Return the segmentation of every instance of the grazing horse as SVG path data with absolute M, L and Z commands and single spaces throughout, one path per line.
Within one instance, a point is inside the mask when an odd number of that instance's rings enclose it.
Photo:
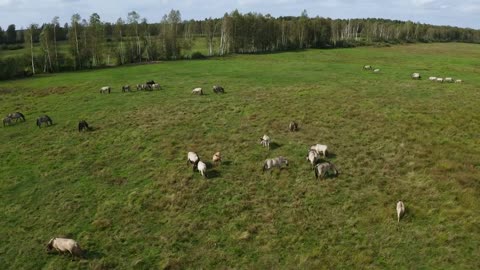
M 156 84 L 150 84 L 150 86 L 151 90 L 156 89 L 161 89 L 161 86 L 159 84 L 155 83 Z
M 53 124 L 53 122 L 51 118 L 47 115 L 44 115 L 37 118 L 36 125 L 40 128 L 43 123 L 48 126 Z
M 203 95 L 203 91 L 202 88 L 195 88 L 192 90 L 192 94 Z
M 3 126 L 5 127 L 7 125 L 12 125 L 12 118 L 11 118 L 8 116 L 6 116 L 3 120 Z
M 75 257 L 82 258 L 84 257 L 84 252 L 81 248 L 79 244 L 75 240 L 66 238 L 52 238 L 48 243 L 46 247 L 47 252 L 49 252 L 53 250 L 55 250 L 60 253 L 70 253 L 72 257 L 72 261 L 73 261 Z
M 288 165 L 288 160 L 285 158 L 281 156 L 279 157 L 274 158 L 270 159 L 265 159 L 262 169 L 264 173 L 266 170 L 269 170 L 276 167 L 281 168 L 284 163 L 287 167 Z
M 320 163 L 316 165 L 315 166 L 314 170 L 316 179 L 320 179 L 325 177 L 327 173 L 332 173 L 336 176 L 338 175 L 338 171 L 333 163 L 327 162 L 323 162 L 325 163 Z
M 105 86 L 100 88 L 100 92 L 101 94 L 106 93 L 108 92 L 110 95 L 111 89 L 111 87 L 109 86 Z
M 122 92 L 130 92 L 131 88 L 130 89 L 130 85 L 125 85 L 123 86 L 122 87 Z
M 192 164 L 193 166 L 193 171 L 195 171 L 195 167 L 196 167 L 200 160 L 199 156 L 194 152 L 188 152 L 187 155 L 187 165 Z
M 269 149 L 270 149 L 270 145 L 271 141 L 270 137 L 268 135 L 264 134 L 262 138 L 260 138 L 260 144 L 263 146 L 268 148 Z
M 14 119 L 16 123 L 18 119 L 23 119 L 21 120 L 25 121 L 25 118 L 23 114 L 19 112 L 16 112 L 8 114 L 8 117 L 12 119 L 13 121 Z
M 289 129 L 291 132 L 298 131 L 298 125 L 295 121 L 291 121 L 293 122 L 290 122 L 289 127 Z
M 85 131 L 90 131 L 91 129 L 88 125 L 88 124 L 85 120 L 81 120 L 78 125 L 78 129 L 80 133 L 82 130 Z
M 397 210 L 397 221 L 399 222 L 402 216 L 404 215 L 405 211 L 405 206 L 403 202 L 402 201 L 398 201 L 397 204 L 396 208 Z
M 218 86 L 217 85 L 213 86 L 213 92 L 216 93 L 225 93 L 224 88 L 222 86 Z

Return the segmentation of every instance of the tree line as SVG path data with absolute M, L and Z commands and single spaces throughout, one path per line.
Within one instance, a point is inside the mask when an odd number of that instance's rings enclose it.
M 154 61 L 206 57 L 201 52 L 192 52 L 195 40 L 201 39 L 206 56 L 220 56 L 235 53 L 263 53 L 314 48 L 336 48 L 388 43 L 441 42 L 461 42 L 480 43 L 480 30 L 447 26 L 438 26 L 413 22 L 373 18 L 359 19 L 335 19 L 319 17 L 309 17 L 305 9 L 300 16 L 276 17 L 255 13 L 242 14 L 236 10 L 226 14 L 221 18 L 209 18 L 202 20 L 182 20 L 179 10 L 173 10 L 164 15 L 159 23 L 150 23 L 134 11 L 128 13 L 126 18 L 119 18 L 115 23 L 103 22 L 98 14 L 94 13 L 87 18 L 83 18 L 78 14 L 71 15 L 70 22 L 61 26 L 58 17 L 54 17 L 51 22 L 40 25 L 32 24 L 26 29 L 17 30 L 14 24 L 3 30 L 0 26 L 0 50 L 24 49 L 24 55 L 14 57 L 8 56 L 0 58 L 0 79 L 50 72 L 57 72 Z

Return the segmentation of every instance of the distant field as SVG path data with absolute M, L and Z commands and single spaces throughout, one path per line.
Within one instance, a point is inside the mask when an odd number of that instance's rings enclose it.
M 24 112 L 28 121 L 0 129 L 0 263 L 3 269 L 185 269 L 251 268 L 258 269 L 480 269 L 480 45 L 450 43 L 295 52 L 263 55 L 246 55 L 195 61 L 180 61 L 41 76 L 29 79 L 0 82 L 0 106 L 2 116 L 14 111 Z M 341 171 L 338 177 L 317 181 L 305 158 L 308 146 L 315 143 L 327 144 L 333 153 L 330 159 Z M 44 246 L 52 236 L 67 236 L 76 239 L 87 252 L 87 259 L 73 262 L 67 257 L 46 254 Z M 205 180 L 186 165 L 186 151 L 195 151 L 207 162 L 216 150 L 223 153 L 225 163 L 209 170 L 209 179 Z M 120 85 L 141 83 L 151 79 L 159 81 L 164 91 L 121 93 Z M 291 160 L 289 168 L 262 174 L 263 159 L 281 155 Z M 427 76 L 449 76 L 464 80 L 464 84 L 441 84 L 428 81 Z M 47 128 L 36 128 L 35 118 L 43 114 L 51 115 L 55 124 Z M 398 225 L 394 205 L 401 198 L 408 208 L 404 218 Z M 75 128 L 80 119 L 86 119 L 96 131 L 80 134 Z M 257 139 L 267 133 L 275 144 L 270 151 L 261 147 Z M 210 89 L 215 83 L 224 86 L 227 94 L 215 95 Z M 299 123 L 300 131 L 294 134 L 286 130 L 291 119 Z M 113 94 L 103 96 L 97 92 L 104 84 L 113 86 Z M 378 74 L 361 70 L 366 63 L 382 69 Z M 190 90 L 202 86 L 208 95 L 195 97 Z M 410 79 L 411 72 L 420 72 L 424 78 L 418 82 Z

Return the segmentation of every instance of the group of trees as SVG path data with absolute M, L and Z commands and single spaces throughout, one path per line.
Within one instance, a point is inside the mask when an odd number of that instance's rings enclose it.
M 209 56 L 236 53 L 255 53 L 316 48 L 346 47 L 379 43 L 426 42 L 448 42 L 452 41 L 480 43 L 480 30 L 444 26 L 436 26 L 418 23 L 383 19 L 334 19 L 319 17 L 310 18 L 305 10 L 300 16 L 281 17 L 275 18 L 267 14 L 252 13 L 242 14 L 236 10 L 225 14 L 222 18 L 182 21 L 180 11 L 173 10 L 163 16 L 159 23 L 149 23 L 135 11 L 130 12 L 125 19 L 120 17 L 115 23 L 103 22 L 96 12 L 87 19 L 82 19 L 79 14 L 74 14 L 69 22 L 62 27 L 57 16 L 51 22 L 41 25 L 33 24 L 24 29 L 17 30 L 15 25 L 8 26 L 7 30 L 0 29 L 0 49 L 14 49 L 23 48 L 27 52 L 21 57 L 0 57 L 0 79 L 14 76 L 34 74 L 40 72 L 57 72 L 65 70 L 76 70 L 111 65 L 119 65 L 164 59 L 172 60 L 202 55 L 198 53 L 186 56 L 184 52 L 191 51 L 195 39 L 200 38 L 204 40 L 204 45 Z M 60 44 L 69 49 L 60 50 Z

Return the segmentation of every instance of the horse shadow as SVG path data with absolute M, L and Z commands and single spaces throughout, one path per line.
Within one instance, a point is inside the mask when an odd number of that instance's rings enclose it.
M 96 259 L 100 259 L 105 256 L 105 254 L 97 251 L 94 251 L 84 250 L 83 257 L 83 259 L 92 260 Z
M 338 156 L 336 154 L 332 152 L 328 152 L 327 154 L 327 158 L 332 159 L 336 158 Z
M 86 131 L 91 132 L 92 132 L 102 129 L 99 127 L 93 126 L 95 127 L 89 126 L 89 129 Z
M 209 179 L 214 179 L 220 177 L 221 177 L 221 173 L 218 170 L 214 169 L 213 170 L 209 170 L 207 173 L 208 180 Z
M 280 148 L 281 146 L 281 145 L 275 142 L 271 142 L 269 145 L 270 150 L 274 150 Z
M 229 160 L 225 161 L 221 161 L 223 162 L 219 163 L 223 166 L 230 166 L 232 163 L 232 161 L 227 161 Z
M 36 126 L 38 127 L 36 128 L 42 128 L 40 129 L 47 128 L 53 127 L 57 125 L 56 121 L 55 123 L 53 123 L 49 125 L 42 124 L 40 127 Z

